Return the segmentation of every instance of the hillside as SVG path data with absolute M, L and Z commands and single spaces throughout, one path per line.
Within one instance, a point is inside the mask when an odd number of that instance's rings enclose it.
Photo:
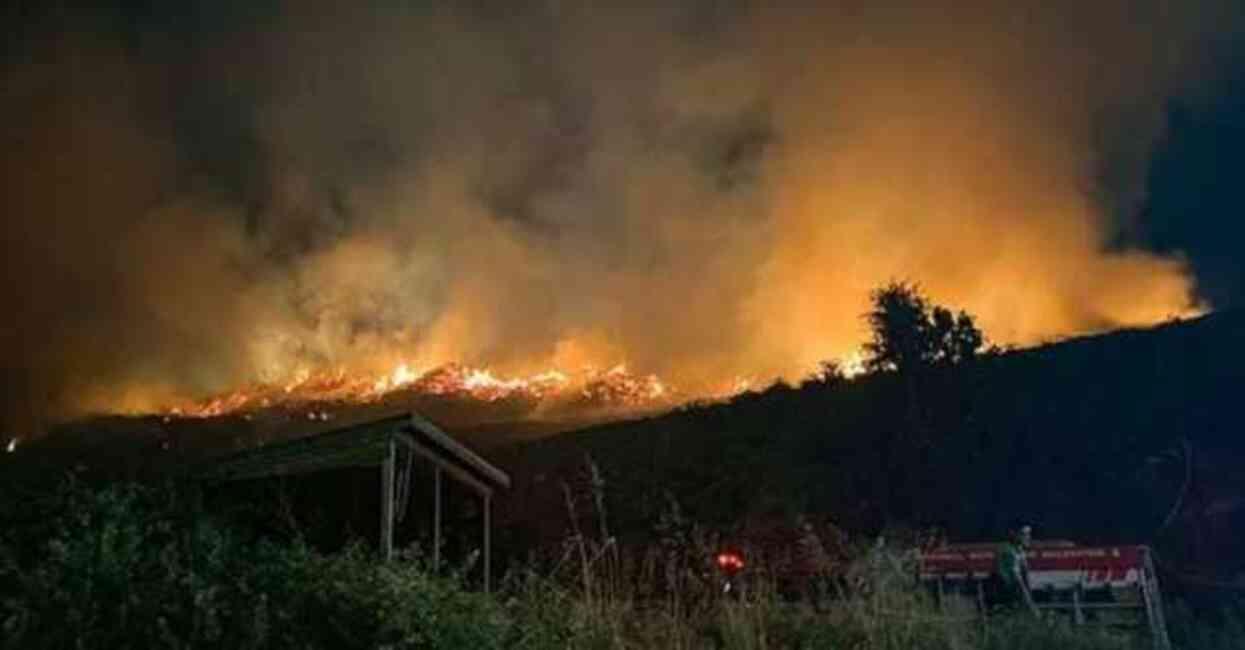
M 1245 479 L 1236 469 L 1245 458 L 1238 405 L 1245 365 L 1245 312 L 1227 312 L 1143 330 L 1119 331 L 994 355 L 965 366 L 932 371 L 911 383 L 893 374 L 831 379 L 743 394 L 727 404 L 685 406 L 663 415 L 585 427 L 586 419 L 512 421 L 505 403 L 485 405 L 401 394 L 379 403 L 337 411 L 331 420 L 310 420 L 306 413 L 269 410 L 248 415 L 205 419 L 105 418 L 72 424 L 0 460 L 0 473 L 54 475 L 74 465 L 114 478 L 174 474 L 208 456 L 263 441 L 299 436 L 404 409 L 419 408 L 511 472 L 516 487 L 498 501 L 499 548 L 517 551 L 560 539 L 567 527 L 564 481 L 577 494 L 585 494 L 585 457 L 600 466 L 613 529 L 623 535 L 643 535 L 673 499 L 693 519 L 727 528 L 748 514 L 803 512 L 826 517 L 853 532 L 870 534 L 888 524 L 943 525 L 958 539 L 989 539 L 1018 517 L 1034 522 L 1042 536 L 1083 540 L 1157 542 L 1174 564 L 1221 576 L 1245 571 Z M 308 497 L 330 522 L 349 518 L 347 529 L 366 535 L 373 472 L 324 475 L 308 482 Z M 421 516 L 414 516 L 399 536 L 408 540 L 421 536 Z M 1184 461 L 1184 440 L 1193 452 L 1191 464 Z M 457 518 L 475 517 L 467 503 Z M 1160 530 L 1179 499 L 1179 512 Z
M 374 401 L 362 402 L 324 400 L 281 404 L 206 417 L 158 415 L 129 416 L 117 415 L 93 417 L 61 424 L 41 436 L 16 441 L 16 454 L 0 454 L 0 472 L 35 474 L 75 467 L 101 478 L 145 478 L 173 475 L 211 458 L 238 450 L 311 435 L 411 410 L 423 413 L 472 446 L 488 448 L 581 428 L 620 417 L 619 412 L 635 413 L 636 408 L 623 409 L 611 404 L 556 410 L 535 411 L 539 405 L 524 399 L 481 400 L 468 395 L 429 394 L 411 389 L 394 391 Z
M 1244 479 L 1238 469 L 1245 458 L 1240 409 L 1245 363 L 1245 312 L 1229 312 L 1142 330 L 1119 331 L 999 354 L 966 366 L 918 377 L 914 392 L 902 378 L 888 374 L 775 387 L 716 406 L 688 407 L 659 417 L 604 425 L 506 449 L 502 457 L 518 480 L 508 510 L 516 534 L 538 539 L 557 534 L 566 519 L 561 482 L 583 486 L 584 455 L 590 455 L 603 471 L 615 529 L 639 530 L 665 507 L 668 494 L 696 519 L 729 523 L 746 513 L 770 510 L 800 511 L 827 516 L 856 532 L 876 531 L 888 522 L 943 525 L 960 539 L 994 538 L 1017 517 L 1034 522 L 1042 536 L 1083 540 L 1159 542 L 1174 563 L 1232 574 L 1245 570 Z M 1181 511 L 1160 531 L 1178 498 Z M 1183 438 L 1192 450 L 1192 463 L 1185 464 Z

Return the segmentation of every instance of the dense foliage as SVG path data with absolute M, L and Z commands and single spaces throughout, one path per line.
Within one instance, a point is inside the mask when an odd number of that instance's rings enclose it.
M 414 562 L 383 564 L 357 547 L 328 557 L 297 543 L 281 544 L 248 538 L 198 509 L 177 490 L 123 486 L 97 491 L 70 484 L 56 493 L 29 502 L 7 503 L 0 541 L 0 623 L 6 648 L 455 648 L 500 648 L 510 627 L 498 602 L 466 590 L 454 578 L 434 578 Z

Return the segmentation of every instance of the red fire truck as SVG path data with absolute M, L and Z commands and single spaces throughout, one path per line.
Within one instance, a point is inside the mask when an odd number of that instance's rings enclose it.
M 1150 551 L 1146 546 L 1083 547 L 1067 541 L 1033 542 L 1027 551 L 1028 583 L 1039 611 L 1070 617 L 1075 623 L 1137 628 L 1149 634 L 1155 650 L 1168 650 L 1170 646 L 1164 617 L 1162 598 Z M 994 572 L 997 544 L 955 544 L 925 551 L 921 555 L 920 578 L 937 596 L 940 607 L 985 616 L 989 611 L 991 577 Z

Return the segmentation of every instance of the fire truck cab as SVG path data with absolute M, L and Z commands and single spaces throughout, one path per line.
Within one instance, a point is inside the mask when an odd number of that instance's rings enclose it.
M 1149 635 L 1156 650 L 1169 650 L 1170 646 L 1163 610 L 1162 598 L 1150 551 L 1147 546 L 1119 546 L 1083 547 L 1067 541 L 1045 541 L 1032 543 L 1026 553 L 1029 587 L 1039 612 L 1069 617 L 1075 624 L 1096 625 L 1136 629 Z M 954 544 L 924 551 L 920 559 L 920 579 L 936 596 L 940 609 L 986 617 L 990 609 L 990 586 L 998 544 Z

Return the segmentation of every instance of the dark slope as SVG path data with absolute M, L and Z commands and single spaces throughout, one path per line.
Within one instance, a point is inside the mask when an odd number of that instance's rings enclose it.
M 581 428 L 617 417 L 617 409 L 604 408 L 557 411 L 536 417 L 535 404 L 520 399 L 484 401 L 464 396 L 427 394 L 404 389 L 371 403 L 331 401 L 284 404 L 216 417 L 102 416 L 66 423 L 37 438 L 20 440 L 17 454 L 0 454 L 0 473 L 32 474 L 59 473 L 74 467 L 101 478 L 140 479 L 178 475 L 212 457 L 265 444 L 306 436 L 414 410 L 424 414 L 473 447 L 487 448 Z
M 1118 331 L 1002 354 L 962 368 L 932 371 L 912 383 L 893 374 L 775 389 L 743 396 L 728 404 L 686 409 L 660 417 L 601 426 L 509 448 L 500 456 L 519 481 L 508 505 L 515 532 L 540 538 L 557 533 L 566 521 L 562 480 L 583 486 L 584 457 L 589 454 L 603 469 L 615 527 L 638 530 L 662 508 L 668 493 L 701 520 L 730 522 L 744 512 L 779 507 L 825 514 L 858 531 L 875 530 L 887 522 L 940 523 L 964 539 L 996 536 L 1015 517 L 1036 522 L 1044 536 L 1094 541 L 1159 541 L 1179 560 L 1244 570 L 1240 531 L 1245 493 L 1245 420 L 1245 312 L 1236 311 L 1142 330 Z M 1159 530 L 1178 498 L 1183 504 L 1166 529 Z M 1194 452 L 1186 467 L 1183 439 Z

